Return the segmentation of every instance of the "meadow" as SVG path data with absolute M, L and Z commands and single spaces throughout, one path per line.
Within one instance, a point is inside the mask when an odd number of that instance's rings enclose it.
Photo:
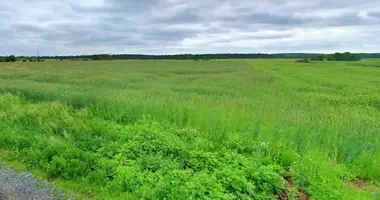
M 71 193 L 77 194 L 79 199 L 338 199 L 378 199 L 380 194 L 380 60 L 366 60 L 355 62 L 314 62 L 310 64 L 296 63 L 291 59 L 251 60 L 171 61 L 47 61 L 43 63 L 0 63 L 0 159 L 7 163 L 22 165 L 24 170 L 32 171 Z

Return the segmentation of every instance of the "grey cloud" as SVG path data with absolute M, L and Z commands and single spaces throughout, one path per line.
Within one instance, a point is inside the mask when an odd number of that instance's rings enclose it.
M 300 0 L 270 0 L 266 1 L 252 0 L 231 1 L 209 0 L 111 0 L 98 1 L 84 0 L 80 2 L 73 0 L 54 1 L 38 0 L 32 2 L 24 0 L 13 0 L 14 6 L 6 2 L 0 9 L 0 17 L 7 24 L 0 28 L 1 33 L 0 38 L 6 51 L 7 47 L 13 51 L 23 53 L 34 52 L 28 49 L 28 43 L 35 44 L 37 40 L 42 48 L 49 49 L 49 53 L 54 54 L 61 53 L 66 54 L 87 53 L 77 51 L 76 45 L 85 46 L 86 51 L 90 52 L 114 50 L 119 51 L 110 53 L 118 53 L 129 52 L 134 49 L 160 49 L 160 53 L 173 52 L 170 48 L 183 49 L 183 53 L 197 51 L 243 51 L 250 51 L 248 47 L 230 46 L 229 43 L 239 44 L 239 41 L 255 41 L 252 46 L 259 42 L 262 48 L 252 47 L 252 51 L 268 48 L 284 51 L 292 49 L 297 44 L 303 45 L 305 34 L 293 34 L 297 32 L 320 31 L 332 28 L 344 31 L 351 30 L 350 27 L 357 27 L 355 33 L 357 37 L 349 35 L 346 44 L 356 46 L 366 41 L 370 47 L 371 41 L 360 40 L 360 36 L 371 37 L 377 37 L 380 32 L 379 28 L 374 27 L 380 22 L 380 11 L 373 11 L 373 8 L 380 7 L 380 2 L 376 0 L 370 0 L 358 3 L 358 0 L 312 0 L 308 1 Z M 310 50 L 340 48 L 343 46 L 333 42 L 333 35 L 327 34 L 318 37 L 319 42 L 309 46 Z M 286 38 L 291 40 L 293 45 L 282 45 L 267 41 L 281 41 Z M 367 17 L 361 17 L 360 13 L 367 13 Z
M 290 38 L 294 35 L 290 34 L 278 34 L 274 35 L 260 35 L 242 36 L 238 37 L 243 40 L 254 40 L 252 41 L 259 40 L 274 40 L 279 39 Z M 230 38 L 226 39 L 217 39 L 213 41 L 213 44 L 216 44 L 221 45 L 230 43 L 235 41 L 237 39 L 235 38 Z
M 78 3 L 72 3 L 71 2 L 70 7 L 74 12 L 91 13 L 98 13 L 121 12 L 125 13 L 130 12 L 140 12 L 147 9 L 151 8 L 158 1 L 154 0 L 141 0 L 137 1 L 133 0 L 105 0 L 105 5 L 101 6 L 93 6 L 89 5 L 89 6 L 77 4 Z
M 141 35 L 142 40 L 147 41 L 153 44 L 172 44 L 180 41 L 186 38 L 191 38 L 200 33 L 196 31 L 191 31 L 180 29 L 175 30 L 171 29 L 163 29 L 159 30 L 153 29 L 149 29 L 151 30 L 145 30 L 140 33 Z
M 311 8 L 324 9 L 337 9 L 347 8 L 351 10 L 356 10 L 362 8 L 373 8 L 373 6 L 378 4 L 379 2 L 376 0 L 367 0 L 363 1 L 355 0 L 347 0 L 343 1 L 335 0 L 334 1 L 328 0 L 313 0 L 315 1 L 310 1 L 311 4 L 310 5 Z
M 11 18 L 11 14 L 4 12 L 0 11 L 0 19 L 6 19 Z
M 71 6 L 70 7 L 73 12 L 84 14 L 89 14 L 87 13 L 94 14 L 103 13 L 112 12 L 116 12 L 121 11 L 119 8 L 108 5 L 106 6 L 85 6 L 73 3 L 69 5 Z
M 197 15 L 189 10 L 187 10 L 174 14 L 176 15 L 171 16 L 167 16 L 156 19 L 153 19 L 152 22 L 167 24 L 180 23 L 196 23 L 201 21 L 202 19 L 202 17 L 198 15 Z
M 306 27 L 315 26 L 329 26 L 329 27 L 333 26 L 337 26 L 362 25 L 373 24 L 374 22 L 363 18 L 358 15 L 360 13 L 349 12 L 351 13 L 346 13 L 339 16 L 327 17 L 316 16 L 312 17 L 301 17 L 289 14 L 285 15 L 285 14 L 258 13 L 254 13 L 249 15 L 241 16 L 231 19 L 227 19 L 225 24 L 231 24 L 243 26 L 243 27 L 252 24 L 274 25 L 278 28 L 279 27 L 286 27 L 290 28 L 293 27 L 297 27 L 308 26 Z
M 279 34 L 275 35 L 268 35 L 254 36 L 250 36 L 246 38 L 248 39 L 258 40 L 267 39 L 277 39 L 290 38 L 294 35 L 292 34 Z
M 30 24 L 23 23 L 19 24 L 16 24 L 12 27 L 17 31 L 28 32 L 30 33 L 39 34 L 43 32 L 44 32 L 45 29 L 41 27 L 40 26 L 35 24 Z
M 129 46 L 141 45 L 146 44 L 140 41 L 133 40 L 133 34 L 126 32 L 121 33 L 119 32 L 107 32 L 110 30 L 104 29 L 97 29 L 96 27 L 86 26 L 80 27 L 76 27 L 72 25 L 61 26 L 59 30 L 49 32 L 43 35 L 42 37 L 44 40 L 53 42 L 56 41 L 64 42 L 66 41 L 72 44 L 77 45 L 90 45 L 94 44 L 99 45 L 120 45 Z
M 348 13 L 341 16 L 329 18 L 323 21 L 324 24 L 328 24 L 330 26 L 342 26 L 359 25 L 364 25 L 369 24 L 372 22 L 359 16 L 358 17 L 358 13 Z
M 267 24 L 280 25 L 286 26 L 287 25 L 298 25 L 302 24 L 307 23 L 313 20 L 314 19 L 305 19 L 291 15 L 280 14 L 260 13 L 253 13 L 242 17 L 242 21 L 249 23 Z
M 0 36 L 0 41 L 4 41 L 3 44 L 5 44 L 5 42 L 13 39 L 13 36 L 14 30 L 11 29 L 6 27 L 0 27 L 1 37 Z M 0 45 L 0 46 L 4 46 L 5 45 Z
M 115 7 L 119 7 L 125 9 L 125 8 L 136 9 L 142 9 L 147 8 L 151 6 L 153 6 L 159 2 L 159 0 L 141 0 L 137 1 L 133 0 L 106 0 L 106 2 Z
M 380 11 L 371 11 L 373 12 L 369 12 L 368 15 L 369 16 L 375 18 L 380 18 Z
M 147 43 L 142 41 L 136 40 L 132 38 L 124 36 L 118 35 L 114 35 L 106 37 L 102 35 L 98 35 L 94 34 L 96 35 L 91 35 L 79 37 L 74 39 L 72 43 L 74 44 L 81 45 L 90 45 L 94 44 L 94 41 L 96 41 L 96 45 L 107 45 L 112 44 L 117 46 L 121 44 L 124 46 L 133 46 L 146 45 Z

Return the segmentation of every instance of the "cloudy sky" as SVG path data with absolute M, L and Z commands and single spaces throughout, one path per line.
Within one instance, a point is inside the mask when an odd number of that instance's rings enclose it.
M 220 0 L 59 0 L 17 0 L 7 1 L 3 0 L 0 9 L 0 18 L 1 22 L 0 31 L 0 54 L 35 55 L 38 48 L 41 55 L 64 55 L 106 53 L 133 53 L 156 54 L 197 53 L 250 52 L 254 53 L 261 52 L 271 53 L 282 52 L 329 52 L 342 51 L 365 52 L 380 52 L 380 0 Z

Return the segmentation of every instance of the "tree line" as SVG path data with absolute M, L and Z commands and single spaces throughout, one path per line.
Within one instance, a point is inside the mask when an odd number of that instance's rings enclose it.
M 16 62 L 17 60 L 16 56 L 14 55 L 10 55 L 8 56 L 0 57 L 0 62 Z
M 361 60 L 361 56 L 360 54 L 356 54 L 348 52 L 340 53 L 336 53 L 328 55 L 324 55 L 322 54 L 311 57 L 311 61 L 325 61 L 323 60 L 332 61 L 357 61 Z
M 113 55 L 107 54 L 97 54 L 95 55 L 87 55 L 67 56 L 63 56 L 43 57 L 46 59 L 76 60 L 86 59 L 99 60 L 199 60 L 222 59 L 237 59 L 258 58 L 264 58 L 268 59 L 275 58 L 286 58 L 281 54 L 186 54 L 164 55 L 155 55 L 133 54 L 117 54 Z
M 113 58 L 113 56 L 108 54 L 100 54 L 96 55 L 93 55 L 91 56 L 92 60 L 112 60 Z
M 211 54 L 186 54 L 164 55 L 155 55 L 133 54 L 117 54 L 113 55 L 107 54 L 85 55 L 67 56 L 62 56 L 42 57 L 45 59 L 78 60 L 199 60 L 222 59 L 284 59 L 288 58 L 295 59 L 309 59 L 314 60 L 343 61 L 355 61 L 359 60 L 363 58 L 380 58 L 380 53 L 364 54 L 356 54 L 348 52 L 343 53 L 327 54 L 305 53 L 280 53 L 276 54 L 254 53 L 233 53 Z
M 5 56 L 1 57 L 0 55 L 0 62 L 14 62 L 19 61 L 28 62 L 26 61 L 33 62 L 43 62 L 44 60 L 43 58 L 39 57 L 17 57 L 14 55 L 8 55 L 10 56 Z
M 4 57 L 0 57 L 0 61 L 7 62 L 13 62 L 17 60 L 21 60 L 25 61 L 36 62 L 42 61 L 45 59 L 72 60 L 140 60 L 199 60 L 222 59 L 288 59 L 309 59 L 313 61 L 320 61 L 324 60 L 331 61 L 355 61 L 359 60 L 363 58 L 380 58 L 380 53 L 360 53 L 356 54 L 348 52 L 343 53 L 326 54 L 306 53 L 279 53 L 275 54 L 255 53 L 233 53 L 211 54 L 186 54 L 164 55 L 155 55 L 133 54 L 117 54 L 113 55 L 109 54 L 81 55 L 59 56 L 52 56 L 30 57 L 16 57 L 12 55 Z

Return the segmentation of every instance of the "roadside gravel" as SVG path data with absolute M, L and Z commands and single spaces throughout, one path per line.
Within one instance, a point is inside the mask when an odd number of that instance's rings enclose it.
M 38 178 L 29 173 L 20 173 L 8 168 L 2 167 L 0 164 L 0 200 L 63 200 L 68 199 L 64 197 L 63 193 L 56 188 L 50 185 L 46 181 L 42 181 Z M 73 198 L 69 198 L 69 200 L 73 200 Z

